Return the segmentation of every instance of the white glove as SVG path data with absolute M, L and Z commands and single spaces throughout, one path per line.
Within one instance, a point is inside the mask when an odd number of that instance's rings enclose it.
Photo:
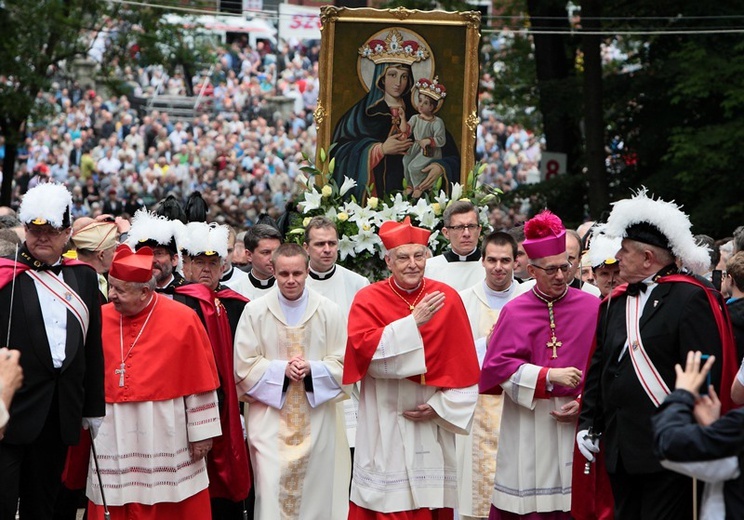
M 599 445 L 599 438 L 592 439 L 589 435 L 589 430 L 582 430 L 577 433 L 576 441 L 580 452 L 589 462 L 594 462 L 595 458 L 594 454 L 599 453 L 600 450 Z
M 105 417 L 84 417 L 82 421 L 82 427 L 86 430 L 90 430 L 91 438 L 95 439 L 97 436 L 103 421 Z
M 737 374 L 737 380 L 738 380 L 740 384 L 744 386 L 744 359 Z

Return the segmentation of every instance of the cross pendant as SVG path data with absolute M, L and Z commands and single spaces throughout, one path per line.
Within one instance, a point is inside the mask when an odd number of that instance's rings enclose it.
M 409 309 L 411 313 L 413 312 L 415 308 L 414 305 L 410 305 L 409 303 Z
M 546 347 L 550 349 L 552 348 L 552 354 L 551 359 L 555 359 L 558 357 L 557 354 L 557 348 L 561 347 L 562 346 L 562 342 L 557 340 L 556 336 L 552 334 L 551 340 L 546 343 Z
M 123 387 L 124 385 L 124 378 L 126 370 L 125 369 L 125 363 L 121 362 L 120 368 L 115 370 L 115 374 L 119 374 L 120 375 L 119 382 L 119 387 Z

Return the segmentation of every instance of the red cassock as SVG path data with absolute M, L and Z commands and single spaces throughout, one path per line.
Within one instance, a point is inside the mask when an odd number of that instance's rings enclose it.
M 234 377 L 233 346 L 233 337 L 227 313 L 219 298 L 232 298 L 247 302 L 246 298 L 231 290 L 225 290 L 215 293 L 202 284 L 187 284 L 176 288 L 176 292 L 190 296 L 198 300 L 204 317 L 206 328 L 212 347 L 222 389 L 220 416 L 222 436 L 213 440 L 213 446 L 207 459 L 207 467 L 210 483 L 209 490 L 211 498 L 225 498 L 235 502 L 246 499 L 251 487 L 251 479 L 248 454 L 242 431 L 239 405 Z
M 444 307 L 427 323 L 418 328 L 423 340 L 427 370 L 423 379 L 417 376 L 409 379 L 426 385 L 444 388 L 461 388 L 470 386 L 478 383 L 480 372 L 468 317 L 458 293 L 446 284 L 426 278 L 424 292 L 419 299 L 417 290 L 410 295 L 400 289 L 391 287 L 392 279 L 378 282 L 363 289 L 357 293 L 349 315 L 348 339 L 344 367 L 343 384 L 351 384 L 363 379 L 382 336 L 384 327 L 397 320 L 410 316 L 411 312 L 410 306 L 427 294 L 437 291 L 445 293 Z

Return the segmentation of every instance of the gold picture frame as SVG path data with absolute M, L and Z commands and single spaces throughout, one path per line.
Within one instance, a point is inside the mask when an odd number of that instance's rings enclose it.
M 319 66 L 320 92 L 314 117 L 317 130 L 318 155 L 323 148 L 335 162 L 334 179 L 340 185 L 345 175 L 356 180 L 359 186 L 351 192 L 360 200 L 364 198 L 369 187 L 372 195 L 380 197 L 407 187 L 409 192 L 417 186 L 431 187 L 433 178 L 441 177 L 446 181 L 464 183 L 474 163 L 474 150 L 478 123 L 477 98 L 479 68 L 480 12 L 423 11 L 398 8 L 386 10 L 324 6 L 321 10 L 321 53 Z

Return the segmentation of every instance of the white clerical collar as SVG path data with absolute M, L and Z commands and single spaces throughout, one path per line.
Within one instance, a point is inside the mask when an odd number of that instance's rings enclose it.
M 336 270 L 336 265 L 334 264 L 328 271 L 322 272 L 315 270 L 311 267 L 309 269 L 309 273 L 310 277 L 316 280 L 326 280 L 330 278 L 335 274 Z
M 483 285 L 484 291 L 487 296 L 498 298 L 508 298 L 514 291 L 516 285 L 512 280 L 512 282 L 507 289 L 500 291 L 495 290 L 491 289 L 484 280 Z
M 263 289 L 268 288 L 273 286 L 275 282 L 275 278 L 273 276 L 265 280 L 257 278 L 253 273 L 252 269 L 248 274 L 251 282 L 254 287 Z
M 460 255 L 452 249 L 444 253 L 445 259 L 449 262 L 465 262 L 478 261 L 482 258 L 479 250 L 477 246 L 470 252 L 466 255 Z
M 411 289 L 406 289 L 401 287 L 393 277 L 393 282 L 398 289 L 407 293 L 410 294 L 415 292 L 418 291 L 421 286 L 421 282 L 415 287 Z
M 295 300 L 290 300 L 283 296 L 280 291 L 278 294 L 279 303 L 288 325 L 293 326 L 297 324 L 305 313 L 308 302 L 308 292 L 305 287 L 301 296 Z

